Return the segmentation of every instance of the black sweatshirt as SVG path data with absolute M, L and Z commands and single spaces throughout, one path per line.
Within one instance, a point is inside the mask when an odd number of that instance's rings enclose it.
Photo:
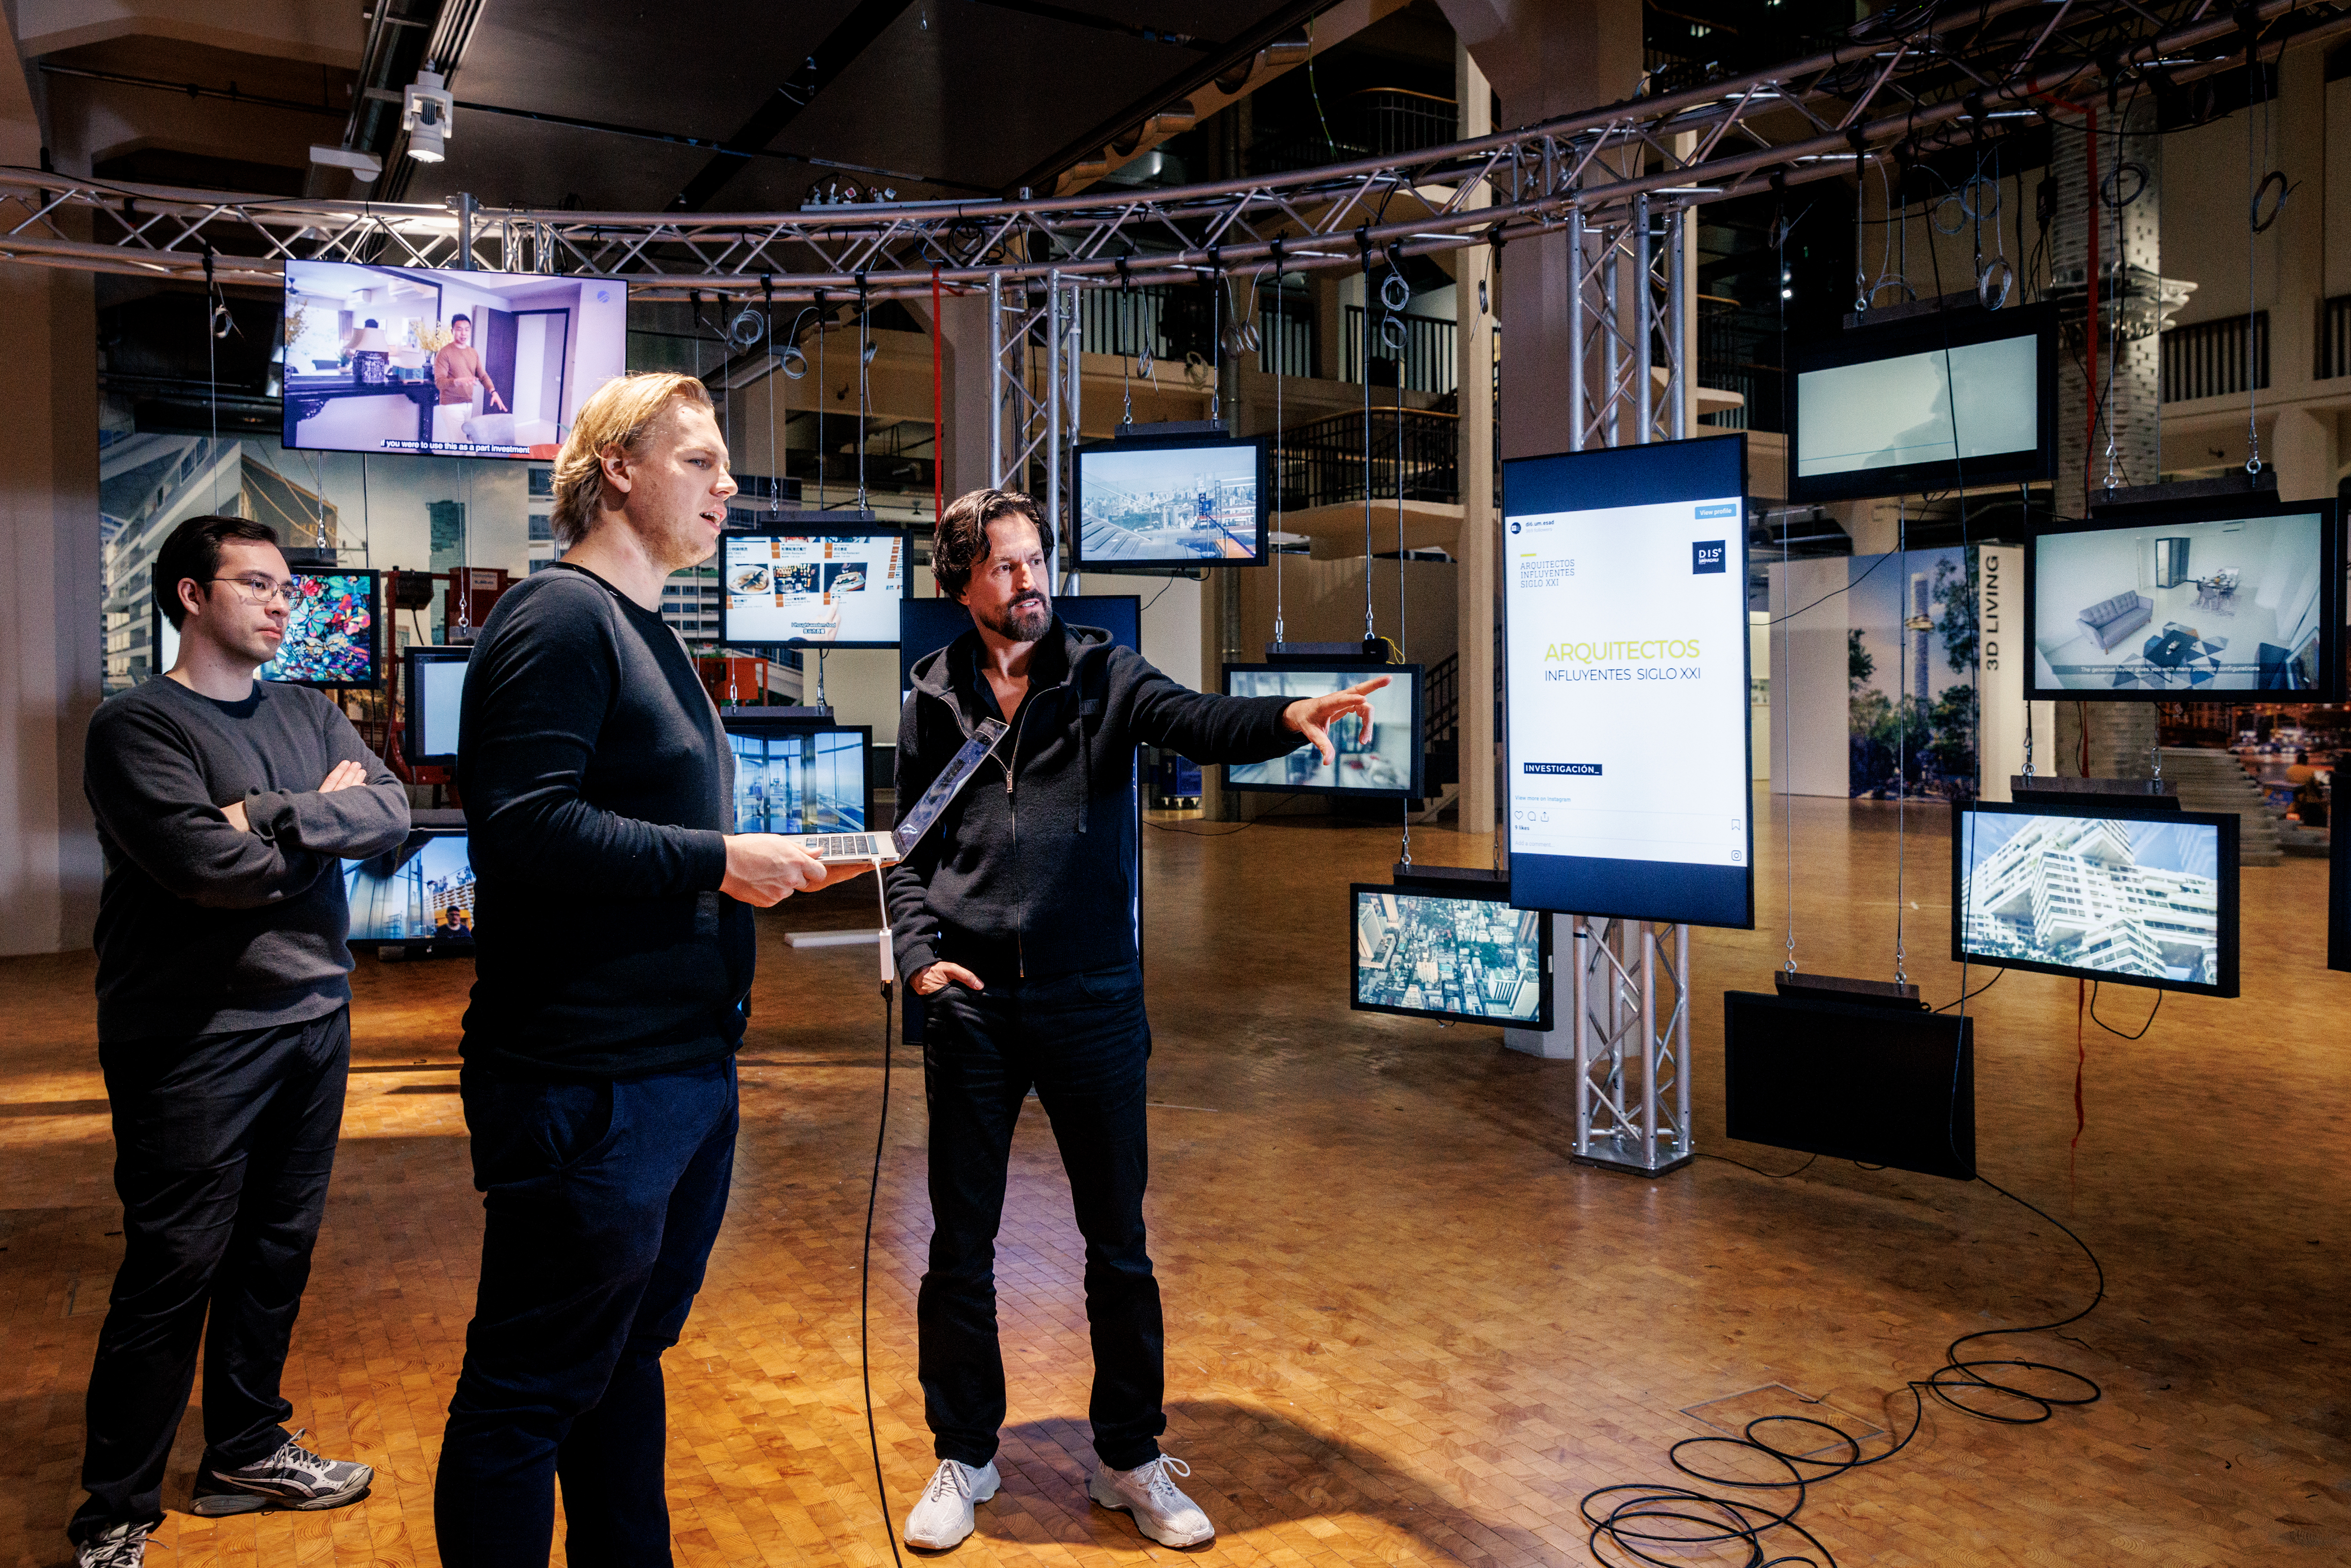
M 1290 698 L 1232 698 L 1186 690 L 1097 628 L 1066 627 L 1057 616 L 1035 649 L 1027 695 L 994 755 L 908 858 L 885 877 L 899 973 L 910 977 L 933 961 L 956 961 L 989 981 L 1110 967 L 1135 961 L 1133 914 L 1137 850 L 1130 789 L 1134 747 L 1153 743 L 1211 764 L 1270 760 L 1308 742 L 1280 721 Z M 895 783 L 901 811 L 910 810 L 984 717 L 1002 717 L 979 665 L 982 648 L 977 629 L 915 664 L 899 734 Z
M 309 687 L 256 681 L 248 697 L 230 704 L 207 697 L 162 675 L 102 703 L 87 732 L 84 789 L 95 814 L 105 866 L 96 932 L 99 1040 L 109 1042 L 262 1029 L 323 1017 L 349 1001 L 348 915 L 340 860 L 367 858 L 401 845 L 410 827 L 406 793 L 330 699 Z M 346 759 L 366 767 L 367 785 L 321 795 L 318 786 Z M 220 808 L 243 801 L 251 830 L 235 830 Z
M 696 1065 L 728 1055 L 739 1042 L 754 956 L 750 909 L 720 894 L 732 801 L 732 758 L 716 713 L 678 635 L 659 619 L 588 571 L 559 564 L 513 587 L 489 614 L 472 655 L 463 695 L 457 778 L 467 812 L 477 896 L 476 976 L 461 1049 L 466 1060 L 506 1076 L 617 1078 Z

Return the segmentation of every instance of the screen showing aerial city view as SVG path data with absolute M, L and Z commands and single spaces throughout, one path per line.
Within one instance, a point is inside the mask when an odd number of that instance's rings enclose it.
M 366 861 L 345 861 L 343 866 L 351 941 L 407 942 L 423 940 L 473 941 L 475 929 L 475 882 L 465 834 L 417 831 L 399 849 Z
M 1254 443 L 1220 443 L 1195 446 L 1084 447 L 1077 454 L 1077 560 L 1087 565 L 1152 565 L 1256 561 L 1263 550 L 1259 507 L 1259 447 Z
M 2221 983 L 2220 827 L 2206 821 L 2010 813 L 1967 810 L 1959 815 L 1959 869 L 1954 925 L 1962 956 L 1980 962 L 2040 964 L 2099 974 L 2208 987 Z
M 1544 1024 L 1541 914 L 1513 909 L 1502 901 L 1358 886 L 1354 890 L 1354 1008 L 1438 1015 L 1451 1019 L 1537 1027 Z

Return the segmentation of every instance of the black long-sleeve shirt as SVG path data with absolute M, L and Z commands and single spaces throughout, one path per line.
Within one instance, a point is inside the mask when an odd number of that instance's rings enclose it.
M 908 857 L 885 875 L 898 971 L 907 977 L 942 958 L 971 968 L 983 978 L 1042 977 L 1134 962 L 1137 845 L 1129 789 L 1136 745 L 1164 745 L 1204 762 L 1270 760 L 1306 743 L 1281 722 L 1290 698 L 1238 698 L 1188 691 L 1098 629 L 1065 626 L 1057 617 L 1035 649 L 1027 695 L 991 758 Z M 978 666 L 980 641 L 976 630 L 916 664 L 900 726 L 895 782 L 902 810 L 912 807 L 984 717 L 1002 717 Z
M 366 858 L 400 845 L 410 828 L 405 792 L 331 700 L 311 688 L 258 681 L 246 699 L 222 703 L 160 675 L 99 706 L 86 737 L 84 789 L 95 813 L 106 867 L 96 928 L 99 1039 L 109 1042 L 266 1028 L 324 1016 L 349 1000 L 348 915 L 340 860 Z M 318 787 L 346 759 L 367 768 L 368 784 L 323 795 Z M 234 828 L 221 808 L 242 801 L 250 830 Z
M 488 617 L 470 660 L 462 705 L 457 778 L 466 808 L 476 885 L 476 976 L 461 1049 L 467 1061 L 509 1075 L 613 1078 L 682 1068 L 726 1056 L 739 1041 L 754 957 L 750 910 L 719 893 L 732 810 L 732 759 L 717 714 L 676 633 L 590 571 L 558 564 L 509 590 Z

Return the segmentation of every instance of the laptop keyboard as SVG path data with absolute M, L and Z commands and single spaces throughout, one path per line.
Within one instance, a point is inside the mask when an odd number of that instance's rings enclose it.
M 804 835 L 802 841 L 807 851 L 820 860 L 869 859 L 878 855 L 888 856 L 889 851 L 883 848 L 882 836 L 877 834 Z

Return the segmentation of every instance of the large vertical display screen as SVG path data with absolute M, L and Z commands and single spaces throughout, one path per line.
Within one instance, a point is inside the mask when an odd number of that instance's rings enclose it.
M 1522 908 L 1744 928 L 1752 926 L 1744 437 L 1735 435 L 1505 462 L 1506 727 L 1512 902 Z
M 905 596 L 908 546 L 903 528 L 877 526 L 863 532 L 848 532 L 836 530 L 820 536 L 774 532 L 728 533 L 720 538 L 721 600 L 720 642 L 730 646 L 790 645 L 848 648 L 885 648 L 897 644 L 901 605 Z
M 588 396 L 626 370 L 627 286 L 617 278 L 405 267 L 298 259 L 286 262 L 283 444 L 289 449 L 420 453 L 455 456 L 552 459 Z

